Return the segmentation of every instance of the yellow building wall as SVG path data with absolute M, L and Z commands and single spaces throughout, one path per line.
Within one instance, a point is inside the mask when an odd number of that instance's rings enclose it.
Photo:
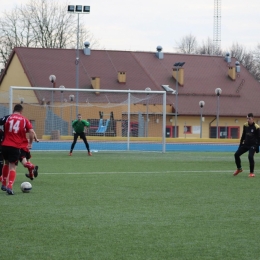
M 0 87 L 0 103 L 3 104 L 9 103 L 9 90 L 10 86 L 18 86 L 29 87 L 31 86 L 29 81 L 18 58 L 16 54 L 15 54 L 11 62 L 4 78 Z M 19 97 L 20 98 L 26 96 L 26 102 L 29 103 L 38 103 L 38 101 L 34 93 L 34 91 L 26 90 L 28 91 L 17 92 L 13 101 L 15 103 L 19 103 L 20 101 Z
M 122 120 L 127 120 L 127 106 L 125 105 L 106 108 L 101 107 L 102 104 L 97 104 L 97 106 L 86 107 L 80 106 L 78 107 L 78 111 L 82 116 L 82 118 L 86 120 L 95 119 L 100 120 L 99 111 L 102 111 L 104 115 L 102 119 L 110 119 L 110 112 L 113 112 L 114 119 L 116 122 L 117 136 L 122 136 Z M 23 114 L 26 117 L 30 120 L 34 122 L 35 127 L 34 128 L 36 132 L 38 137 L 40 138 L 44 135 L 46 115 L 47 115 L 48 106 L 46 105 L 32 104 L 24 103 L 23 106 L 24 107 Z M 148 116 L 148 137 L 161 137 L 162 133 L 162 116 L 157 113 L 161 113 L 162 106 L 152 106 L 148 108 L 149 113 Z M 72 132 L 71 123 L 73 120 L 77 119 L 76 112 L 76 107 L 71 105 L 63 106 L 59 106 L 62 105 L 58 102 L 54 103 L 53 112 L 64 121 L 68 122 L 68 131 L 69 135 Z M 146 125 L 147 118 L 146 111 L 146 106 L 141 105 L 137 106 L 135 105 L 131 105 L 131 111 L 130 122 L 138 122 L 138 112 L 141 112 L 144 119 Z M 51 121 L 51 118 L 46 119 Z M 52 129 L 55 130 L 60 130 L 58 129 Z
M 200 138 L 200 122 L 201 118 L 200 116 L 196 117 L 186 116 L 179 116 L 177 119 L 177 125 L 179 129 L 179 138 L 187 138 L 191 139 L 196 138 Z M 239 127 L 239 139 L 241 136 L 243 128 L 243 124 L 246 123 L 246 118 L 228 117 L 221 117 L 220 115 L 218 126 L 221 127 Z M 210 126 L 215 127 L 216 127 L 217 123 L 216 116 L 204 116 L 202 121 L 202 138 L 209 138 L 210 134 Z M 166 121 L 166 125 L 174 127 L 175 125 L 175 117 L 173 116 L 168 116 Z M 186 126 L 190 126 L 191 128 L 191 133 L 186 133 L 185 135 L 184 128 Z M 260 119 L 255 118 L 255 121 L 257 124 Z
M 122 137 L 122 120 L 127 120 L 127 106 L 119 106 L 117 107 L 104 108 L 96 107 L 79 107 L 78 112 L 82 114 L 83 119 L 99 119 L 99 110 L 104 113 L 103 119 L 110 119 L 110 112 L 113 111 L 114 119 L 116 122 L 116 127 L 117 137 Z M 196 139 L 200 138 L 200 116 L 179 116 L 177 122 L 179 132 L 178 139 Z M 34 121 L 35 125 L 35 131 L 40 139 L 44 134 L 47 107 L 39 105 L 23 104 L 24 108 L 23 114 L 29 119 Z M 163 121 L 162 116 L 158 113 L 158 107 L 156 112 L 149 107 L 147 137 L 153 138 L 162 136 L 162 125 Z M 62 117 L 63 120 L 68 122 L 68 132 L 71 136 L 71 122 L 76 119 L 76 106 L 68 106 L 66 107 L 55 107 L 54 112 L 57 116 Z M 219 127 L 239 127 L 239 139 L 241 135 L 243 126 L 246 120 L 243 118 L 229 117 L 219 117 Z M 212 116 L 204 116 L 202 123 L 202 138 L 206 139 L 210 137 L 210 126 L 216 127 L 216 117 Z M 144 120 L 144 124 L 145 130 L 147 125 L 147 117 L 146 110 L 141 111 L 141 107 L 146 108 L 146 106 L 142 106 L 138 109 L 136 106 L 132 105 L 131 110 L 130 122 L 134 123 L 138 123 L 138 111 L 141 112 Z M 166 127 L 175 127 L 175 116 L 166 116 Z M 185 125 L 191 127 L 191 133 L 185 133 L 184 129 Z M 174 131 L 172 134 L 172 139 L 174 139 Z M 260 119 L 256 119 L 257 124 Z M 55 106 L 60 105 L 56 103 Z

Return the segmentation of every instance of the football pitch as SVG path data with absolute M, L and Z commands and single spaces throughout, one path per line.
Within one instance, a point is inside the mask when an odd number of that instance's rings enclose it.
M 92 260 L 139 259 L 163 260 L 168 259 L 237 259 L 260 259 L 259 237 L 260 215 L 260 155 L 255 155 L 256 178 L 248 178 L 249 168 L 247 154 L 241 157 L 244 171 L 234 178 L 232 174 L 235 169 L 233 152 L 168 152 L 164 154 L 150 152 L 94 152 L 92 157 L 88 157 L 86 151 L 74 152 L 71 158 L 67 152 L 32 152 L 32 163 L 39 165 L 39 176 L 31 182 L 34 188 L 27 194 L 21 192 L 20 185 L 23 181 L 29 181 L 25 177 L 26 169 L 19 165 L 17 171 L 17 178 L 14 187 L 15 196 L 10 196 L 1 191 L 1 215 L 0 258 L 16 260 L 53 259 L 88 259 Z

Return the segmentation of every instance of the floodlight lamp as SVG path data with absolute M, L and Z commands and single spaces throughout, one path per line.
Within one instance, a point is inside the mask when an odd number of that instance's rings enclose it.
M 215 94 L 218 96 L 222 93 L 222 89 L 220 88 L 216 88 L 215 90 Z
M 151 88 L 147 87 L 146 89 L 145 87 L 145 91 L 151 91 Z
M 74 99 L 74 95 L 70 95 L 69 97 L 70 101 L 73 101 Z
M 176 90 L 173 89 L 168 86 L 170 85 L 161 85 L 162 88 L 167 92 L 172 92 L 172 94 L 176 94 Z
M 83 12 L 86 13 L 90 13 L 90 6 L 83 6 Z
M 50 74 L 49 79 L 53 84 L 56 80 L 56 76 L 54 75 L 51 75 Z
M 199 105 L 202 109 L 205 105 L 205 102 L 204 101 L 200 101 L 199 104 Z
M 78 12 L 82 12 L 82 5 L 76 5 L 76 10 L 74 11 Z
M 66 88 L 62 85 L 58 88 L 63 89 L 64 89 Z M 63 93 L 63 91 L 60 92 Z
M 169 85 L 161 85 L 162 88 L 166 91 L 168 91 L 169 87 Z
M 74 12 L 75 7 L 73 6 L 75 5 L 68 5 L 68 12 Z

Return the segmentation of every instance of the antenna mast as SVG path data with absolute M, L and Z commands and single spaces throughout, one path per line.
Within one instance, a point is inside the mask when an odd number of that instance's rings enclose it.
M 213 54 L 217 54 L 217 52 L 220 48 L 221 42 L 221 0 L 214 0 L 214 20 L 213 37 Z

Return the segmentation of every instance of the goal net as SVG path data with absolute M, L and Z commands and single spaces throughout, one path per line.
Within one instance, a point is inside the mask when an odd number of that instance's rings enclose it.
M 81 114 L 82 118 L 90 123 L 86 136 L 92 152 L 99 151 L 156 151 L 165 152 L 166 97 L 166 91 L 150 91 L 150 88 L 145 91 L 128 91 L 89 89 L 69 89 L 65 88 L 17 87 L 10 87 L 9 96 L 9 103 L 1 104 L 0 109 L 0 116 L 10 114 L 15 104 L 22 103 L 24 108 L 23 115 L 30 120 L 40 142 L 33 146 L 33 150 L 59 150 L 69 151 L 73 136 L 72 122 L 77 119 L 77 114 Z M 75 146 L 74 151 L 81 150 L 87 150 L 83 142 L 80 138 Z

